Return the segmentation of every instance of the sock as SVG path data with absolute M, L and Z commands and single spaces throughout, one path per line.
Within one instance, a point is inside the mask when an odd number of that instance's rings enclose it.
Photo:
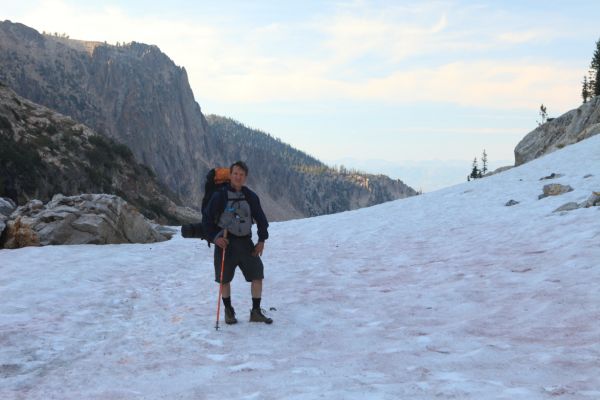
M 252 298 L 253 305 L 253 309 L 260 309 L 261 298 Z
M 223 303 L 227 309 L 232 309 L 231 301 L 231 297 L 222 297 Z

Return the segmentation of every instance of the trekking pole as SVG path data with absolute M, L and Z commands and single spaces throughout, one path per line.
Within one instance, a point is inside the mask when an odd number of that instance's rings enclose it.
M 219 327 L 220 307 L 222 294 L 223 285 L 224 265 L 226 248 L 224 247 L 222 250 L 222 256 L 221 265 L 220 278 L 219 282 L 220 282 L 218 298 L 217 307 L 216 323 L 215 328 L 218 331 Z M 223 238 L 227 240 L 227 229 L 225 229 L 224 232 Z

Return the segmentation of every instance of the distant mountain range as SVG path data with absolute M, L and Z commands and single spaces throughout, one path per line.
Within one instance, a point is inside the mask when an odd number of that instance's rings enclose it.
M 393 179 L 402 177 L 402 180 L 415 189 L 425 192 L 429 192 L 446 187 L 447 187 L 467 181 L 467 175 L 471 172 L 473 160 L 432 160 L 410 161 L 392 161 L 373 159 L 364 160 L 352 158 L 342 158 L 344 159 L 326 160 L 330 165 L 343 165 L 349 168 L 353 168 L 368 172 L 377 171 L 388 176 Z M 504 166 L 512 165 L 514 161 L 508 160 L 491 160 L 487 168 L 491 171 Z
M 354 209 L 384 202 L 389 200 L 415 195 L 415 191 L 398 179 L 392 179 L 384 175 L 370 174 L 348 170 L 331 168 L 313 157 L 290 146 L 263 132 L 251 129 L 238 122 L 231 119 L 209 114 L 207 118 L 210 133 L 214 133 L 218 148 L 222 149 L 229 159 L 243 159 L 253 166 L 249 176 L 250 185 L 266 195 L 260 199 L 277 219 L 284 219 L 291 209 L 297 214 L 291 217 L 314 216 Z
M 124 45 L 114 46 L 99 42 L 89 42 L 42 34 L 22 24 L 0 21 L 0 81 L 25 98 L 56 111 L 84 124 L 97 133 L 129 147 L 136 161 L 147 166 L 182 205 L 199 208 L 203 194 L 204 177 L 210 168 L 229 164 L 238 159 L 247 159 L 252 169 L 249 183 L 261 196 L 269 218 L 279 220 L 318 215 L 358 208 L 412 195 L 416 192 L 399 180 L 385 177 L 331 169 L 317 160 L 282 143 L 268 134 L 248 129 L 243 124 L 220 117 L 205 118 L 191 91 L 185 69 L 177 66 L 155 46 L 132 42 Z

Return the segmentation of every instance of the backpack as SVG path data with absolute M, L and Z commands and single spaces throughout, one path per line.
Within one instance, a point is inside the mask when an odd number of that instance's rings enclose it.
M 203 213 L 213 194 L 230 182 L 229 172 L 229 168 L 213 168 L 206 175 L 204 195 L 202 201 L 201 209 Z M 182 225 L 181 230 L 182 236 L 185 238 L 199 238 L 204 240 L 208 240 L 202 226 L 202 222 L 192 224 L 186 224 Z
M 229 168 L 212 168 L 207 174 L 205 184 L 205 190 L 201 209 L 203 213 L 208 204 L 214 192 L 215 192 L 230 182 L 230 172 Z

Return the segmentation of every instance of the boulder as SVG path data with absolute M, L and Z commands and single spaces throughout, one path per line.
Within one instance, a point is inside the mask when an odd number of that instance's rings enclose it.
M 512 199 L 510 200 L 506 203 L 505 202 L 505 206 L 513 206 L 519 204 L 519 202 Z
M 86 194 L 68 197 L 59 194 L 54 196 L 45 206 L 38 200 L 32 200 L 12 213 L 6 223 L 6 229 L 2 244 L 6 248 L 18 248 L 28 246 L 36 246 L 66 244 L 106 244 L 129 243 L 149 243 L 167 240 L 141 213 L 118 196 L 105 194 Z
M 8 217 L 16 208 L 16 204 L 12 200 L 8 198 L 4 198 L 0 197 L 0 239 L 1 237 L 6 225 L 6 221 Z
M 571 211 L 580 208 L 580 206 L 578 203 L 574 202 L 569 202 L 561 206 L 552 212 L 556 212 Z
M 0 197 L 0 215 L 5 215 L 3 216 L 7 217 L 16 209 L 16 205 L 11 199 L 7 198 Z
M 585 202 L 584 202 L 579 206 L 583 207 L 587 207 L 585 208 L 596 206 L 600 206 L 600 192 L 592 192 L 592 193 Z
M 550 196 L 555 196 L 563 194 L 574 190 L 573 189 L 572 187 L 568 185 L 556 184 L 548 184 L 543 187 L 543 194 L 538 197 L 540 199 Z

